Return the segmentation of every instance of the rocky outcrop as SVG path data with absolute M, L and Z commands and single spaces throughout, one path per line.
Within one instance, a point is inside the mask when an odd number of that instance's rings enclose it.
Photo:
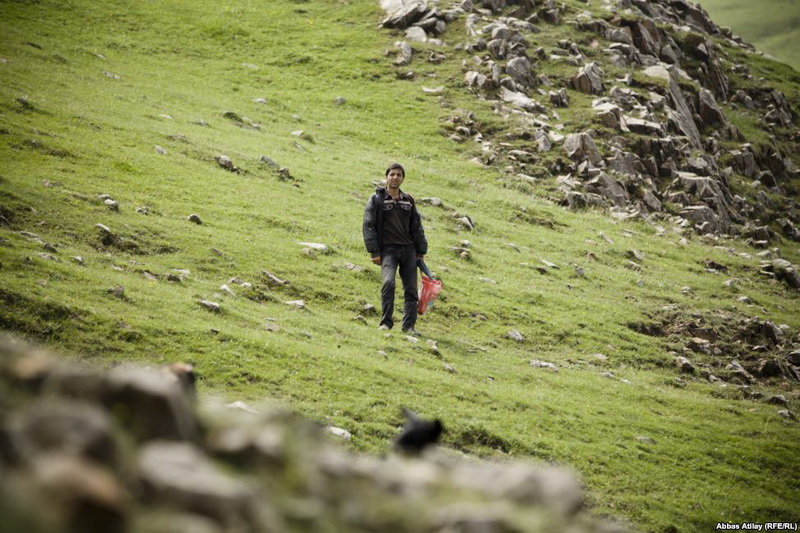
M 482 154 L 474 160 L 498 168 L 507 176 L 528 176 L 531 184 L 560 192 L 560 202 L 568 207 L 602 206 L 627 216 L 664 219 L 701 233 L 737 235 L 750 239 L 751 227 L 770 227 L 766 237 L 753 242 L 799 237 L 800 218 L 793 199 L 773 197 L 797 196 L 796 186 L 790 185 L 800 174 L 788 147 L 800 137 L 793 110 L 785 95 L 772 87 L 757 85 L 747 66 L 733 62 L 725 47 L 750 48 L 730 31 L 716 26 L 700 7 L 684 1 L 612 0 L 602 3 L 607 15 L 600 17 L 550 1 L 538 3 L 527 0 L 496 0 L 437 2 L 383 0 L 389 17 L 402 13 L 401 22 L 383 23 L 388 27 L 417 26 L 427 39 L 434 37 L 463 55 L 464 85 L 479 98 L 493 102 L 495 113 L 520 131 L 497 128 L 490 134 L 471 127 L 469 133 L 446 132 L 457 143 L 470 137 L 481 144 Z M 726 115 L 740 106 L 755 113 L 771 137 L 769 143 L 752 144 Z M 558 112 L 567 107 L 572 117 L 585 113 L 592 126 L 573 118 L 580 131 L 565 131 Z M 543 41 L 539 36 L 543 24 L 562 24 L 564 39 Z M 591 109 L 581 110 L 574 105 L 581 98 L 570 91 L 594 95 Z M 569 39 L 572 31 L 594 33 L 592 39 Z M 532 157 L 518 157 L 519 152 L 547 154 L 537 165 Z M 411 62 L 411 51 L 400 54 L 397 65 Z M 507 139 L 524 139 L 530 146 L 513 146 Z M 454 31 L 457 19 L 463 19 L 466 32 Z M 568 160 L 553 159 L 552 155 L 566 152 Z M 612 80 L 605 72 L 626 72 Z M 563 65 L 576 68 L 565 77 Z M 734 76 L 740 88 L 731 94 Z M 555 177 L 565 173 L 569 176 L 553 184 Z M 553 149 L 563 142 L 563 152 Z
M 463 459 L 461 454 L 432 451 L 419 460 L 393 455 L 384 458 L 350 453 L 330 439 L 354 436 L 342 428 L 325 429 L 292 413 L 276 410 L 262 413 L 238 401 L 225 408 L 199 399 L 203 415 L 196 409 L 194 396 L 175 378 L 173 366 L 165 370 L 125 366 L 106 372 L 69 363 L 2 337 L 0 341 L 0 501 L 4 531 L 121 533 L 126 532 L 201 531 L 210 533 L 288 531 L 393 531 L 400 532 L 463 531 L 538 531 L 613 532 L 621 529 L 584 516 L 582 490 L 574 475 L 558 468 L 515 462 L 487 462 Z

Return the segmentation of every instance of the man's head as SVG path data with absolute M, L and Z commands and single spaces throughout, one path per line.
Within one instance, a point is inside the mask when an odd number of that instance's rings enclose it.
M 388 177 L 391 171 L 395 170 L 399 170 L 400 173 L 403 178 L 405 174 L 405 172 L 404 168 L 401 164 L 397 163 L 391 163 L 385 172 L 385 176 Z
M 392 163 L 386 170 L 386 180 L 387 188 L 391 190 L 398 190 L 403 181 L 405 174 L 403 166 L 398 163 Z

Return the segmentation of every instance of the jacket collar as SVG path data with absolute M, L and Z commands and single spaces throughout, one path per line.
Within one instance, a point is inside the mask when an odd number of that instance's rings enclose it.
M 386 197 L 390 196 L 386 187 L 379 187 L 375 190 L 380 196 Z M 399 199 L 405 200 L 409 200 L 411 196 L 406 193 L 404 193 L 401 188 L 400 192 Z

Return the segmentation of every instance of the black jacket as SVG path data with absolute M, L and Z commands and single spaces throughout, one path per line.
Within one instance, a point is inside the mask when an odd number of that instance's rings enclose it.
M 365 245 L 367 250 L 373 257 L 381 255 L 383 223 L 383 212 L 382 205 L 388 194 L 385 188 L 381 187 L 371 196 L 366 205 L 362 228 Z M 427 254 L 428 246 L 420 216 L 413 197 L 401 191 L 401 197 L 411 201 L 413 207 L 411 215 L 409 232 L 413 239 L 417 253 L 421 255 Z

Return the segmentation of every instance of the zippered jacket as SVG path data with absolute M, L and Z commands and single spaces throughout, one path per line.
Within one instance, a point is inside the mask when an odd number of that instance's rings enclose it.
M 383 211 L 382 206 L 388 195 L 385 187 L 379 187 L 367 202 L 364 214 L 362 231 L 366 248 L 372 257 L 381 256 L 383 224 Z M 400 199 L 409 200 L 412 205 L 409 232 L 413 239 L 417 254 L 422 255 L 427 254 L 428 245 L 422 224 L 420 215 L 416 207 L 414 198 L 410 195 L 400 191 Z

